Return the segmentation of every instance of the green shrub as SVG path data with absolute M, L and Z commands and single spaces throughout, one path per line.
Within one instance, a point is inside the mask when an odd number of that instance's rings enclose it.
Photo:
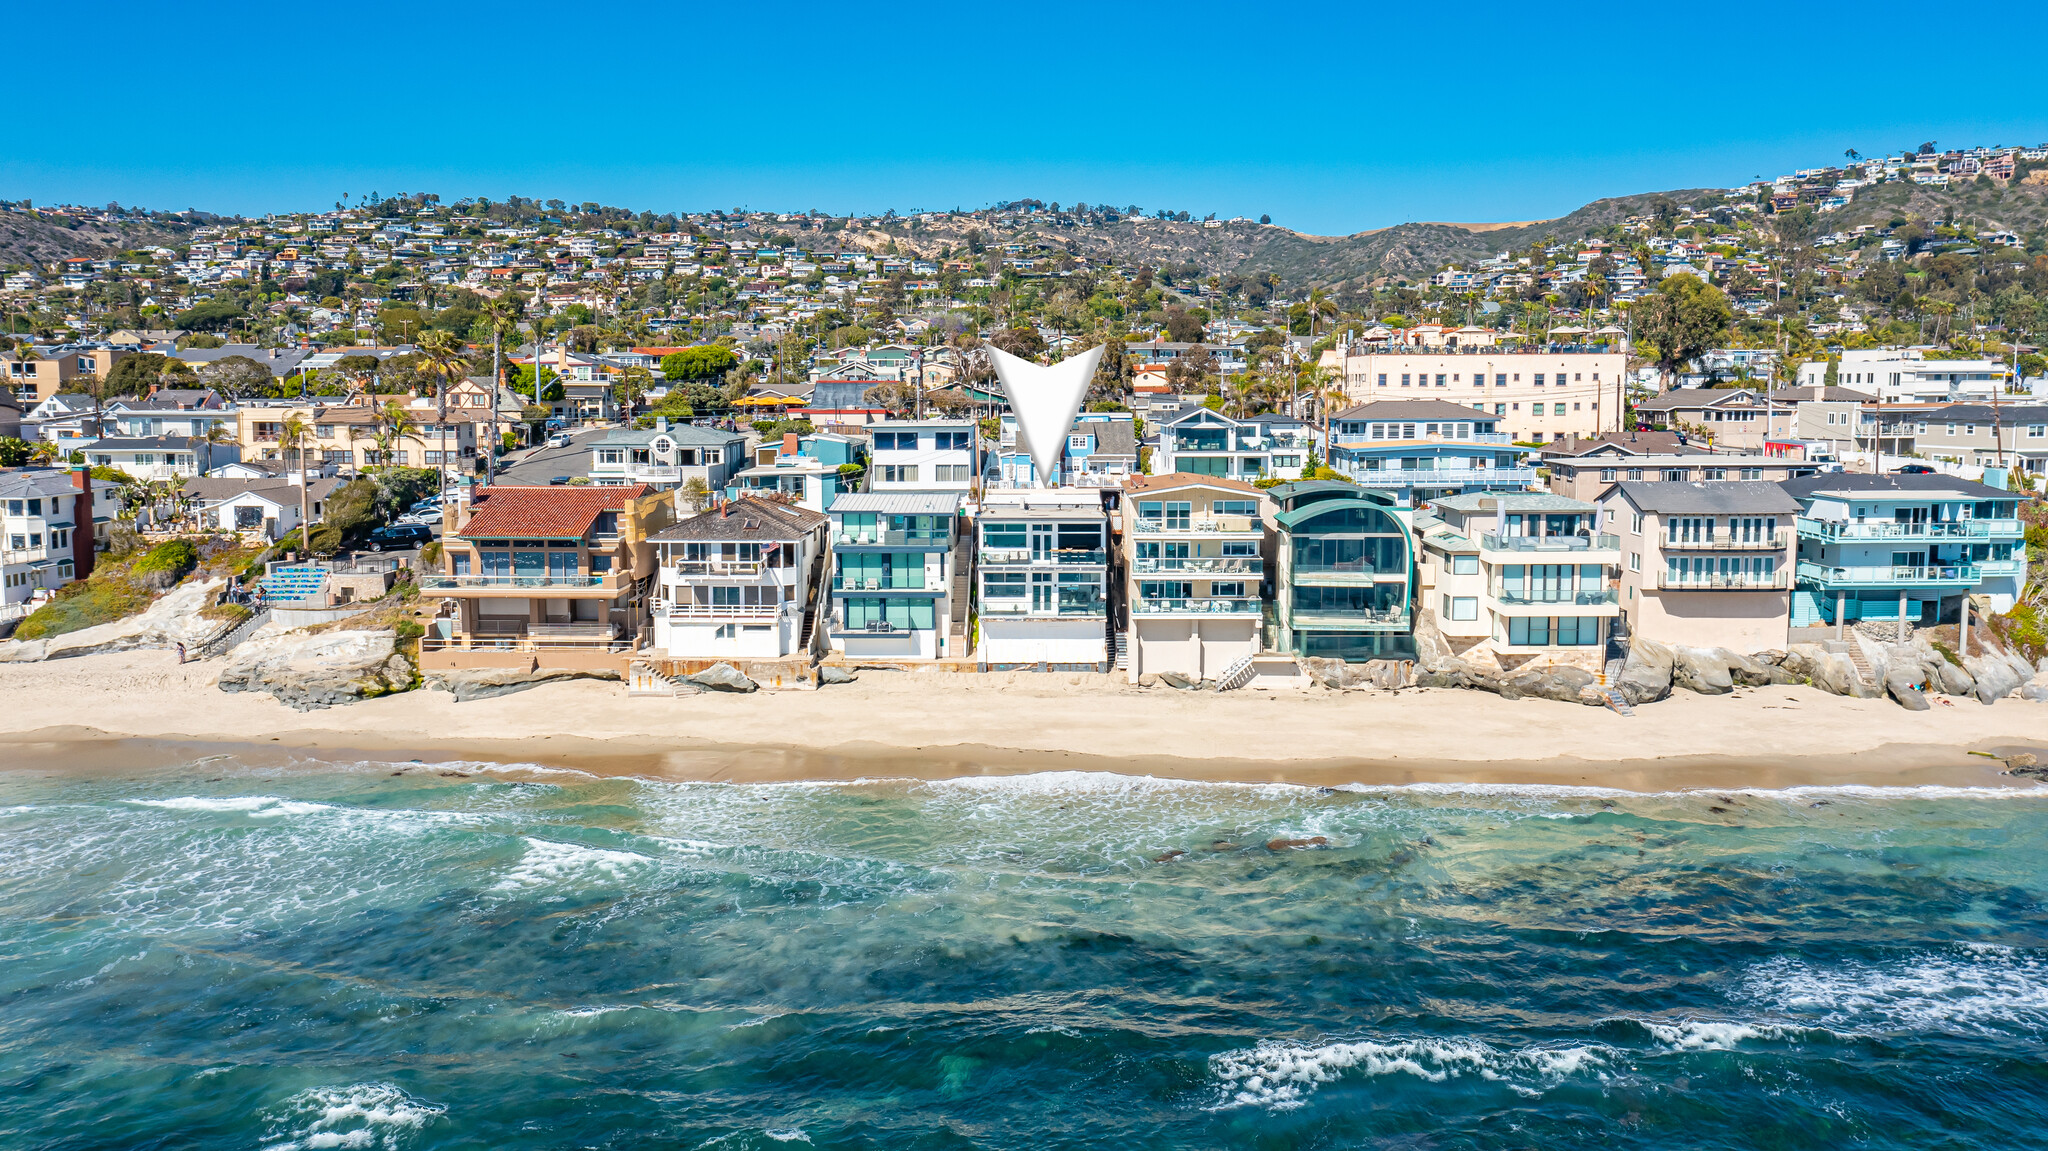
M 112 571 L 81 581 L 76 581 L 57 591 L 52 599 L 27 617 L 16 629 L 13 638 L 25 640 L 50 638 L 127 617 L 145 609 L 153 599 L 151 589 L 124 571 Z
M 155 545 L 132 564 L 130 570 L 134 577 L 150 587 L 159 589 L 171 587 L 197 566 L 199 559 L 198 549 L 187 539 L 172 539 Z

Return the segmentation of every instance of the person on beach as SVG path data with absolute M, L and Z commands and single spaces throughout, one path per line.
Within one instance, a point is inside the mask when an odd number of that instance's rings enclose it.
M 181 642 L 176 645 L 178 664 L 182 666 L 187 663 L 187 652 L 185 644 Z

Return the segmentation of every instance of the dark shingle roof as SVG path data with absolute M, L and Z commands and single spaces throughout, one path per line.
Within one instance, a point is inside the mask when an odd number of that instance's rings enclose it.
M 1878 494 L 1892 492 L 1908 495 L 1925 495 L 1929 498 L 1942 493 L 1953 493 L 1968 499 L 2022 499 L 2023 494 L 1948 475 L 1936 474 L 1878 474 L 1835 472 L 1781 481 L 1778 485 L 1795 498 L 1806 498 L 1817 493 L 1834 492 Z
M 744 497 L 683 521 L 652 536 L 655 541 L 725 541 L 796 540 L 826 524 L 829 520 L 824 514 L 797 506 L 751 497 Z
M 1659 513 L 1694 514 L 1787 514 L 1801 511 L 1799 503 L 1777 482 L 1753 481 L 1705 481 L 1683 482 L 1621 481 L 1608 490 L 1621 492 L 1636 508 Z

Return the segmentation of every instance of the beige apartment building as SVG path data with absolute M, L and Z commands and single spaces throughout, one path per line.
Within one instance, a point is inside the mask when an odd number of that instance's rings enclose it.
M 303 444 L 310 464 L 350 474 L 364 467 L 388 464 L 409 467 L 438 467 L 452 475 L 474 471 L 478 448 L 479 419 L 489 419 L 486 413 L 452 409 L 443 423 L 433 409 L 406 409 L 418 427 L 410 434 L 383 442 L 379 437 L 385 426 L 381 408 L 364 405 L 326 406 L 316 405 L 243 408 L 238 414 L 238 436 L 243 460 L 280 460 L 296 465 L 296 451 L 282 439 L 285 422 L 295 417 L 311 425 L 312 433 Z
M 1604 669 L 1606 644 L 1619 611 L 1613 575 L 1621 557 L 1619 540 L 1598 523 L 1599 505 L 1540 492 L 1470 492 L 1433 501 L 1428 511 L 1414 514 L 1419 610 L 1433 614 L 1437 628 L 1463 659 L 1494 663 L 1509 672 L 1527 665 L 1571 665 L 1596 673 Z
M 1516 443 L 1549 442 L 1568 436 L 1591 436 L 1620 428 L 1626 355 L 1620 352 L 1558 351 L 1480 345 L 1357 351 L 1342 357 L 1343 387 L 1354 404 L 1391 399 L 1438 399 L 1488 413 Z
M 0 377 L 4 377 L 8 392 L 25 411 L 62 391 L 83 389 L 71 387 L 72 381 L 88 376 L 106 377 L 118 361 L 132 354 L 132 349 L 75 349 L 34 359 L 19 358 L 11 354 L 0 362 Z
M 1540 466 L 1549 473 L 1547 488 L 1554 494 L 1581 500 L 1597 500 L 1617 482 L 1700 482 L 1781 481 L 1819 473 L 1821 465 L 1790 457 L 1749 454 L 1700 453 L 1672 454 L 1593 453 L 1576 457 L 1543 460 Z
M 1790 627 L 1792 546 L 1800 505 L 1777 482 L 1740 480 L 1723 482 L 1623 481 L 1612 485 L 1600 499 L 1602 530 L 1618 537 L 1625 559 L 1620 570 L 1620 607 L 1631 634 L 1664 643 L 1700 647 L 1724 647 L 1743 654 L 1784 647 Z
M 1917 453 L 1930 459 L 1973 466 L 2016 468 L 2035 474 L 2048 473 L 2048 406 L 2033 404 L 1950 404 L 1917 414 L 1912 442 Z

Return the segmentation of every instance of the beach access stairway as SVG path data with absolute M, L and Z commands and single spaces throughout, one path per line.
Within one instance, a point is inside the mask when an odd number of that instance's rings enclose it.
M 247 619 L 202 644 L 196 653 L 199 658 L 211 658 L 223 655 L 232 650 L 246 640 L 271 619 L 271 611 L 267 608 L 255 612 Z
M 264 589 L 267 600 L 275 602 L 323 601 L 328 575 L 327 569 L 318 565 L 280 565 L 272 565 L 258 583 Z
M 1251 682 L 1256 675 L 1253 656 L 1247 655 L 1240 658 L 1229 665 L 1217 676 L 1215 691 L 1220 692 L 1238 689 Z
M 969 602 L 973 585 L 973 548 L 955 544 L 952 555 L 952 572 L 949 600 L 949 647 L 952 652 L 968 654 Z

